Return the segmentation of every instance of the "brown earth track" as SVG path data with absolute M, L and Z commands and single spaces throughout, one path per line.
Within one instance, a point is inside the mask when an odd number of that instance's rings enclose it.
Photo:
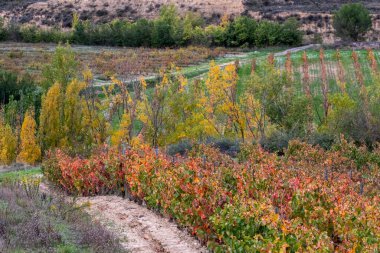
M 96 196 L 98 197 L 79 198 L 78 204 L 89 204 L 86 210 L 94 219 L 99 221 L 108 229 L 116 234 L 119 238 L 122 244 L 128 251 L 133 252 L 155 253 L 159 252 L 168 253 L 195 253 L 208 252 L 196 239 L 192 237 L 185 231 L 178 228 L 176 224 L 146 208 L 128 200 L 115 196 Z

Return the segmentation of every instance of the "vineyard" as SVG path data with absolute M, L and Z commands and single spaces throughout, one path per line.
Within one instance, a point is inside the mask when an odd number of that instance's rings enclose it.
M 99 0 L 95 1 L 6 0 L 0 3 L 0 252 L 114 253 L 133 252 L 197 253 L 304 252 L 380 253 L 380 63 L 379 20 L 377 0 L 359 1 L 272 0 L 168 1 Z
M 225 53 L 224 49 L 188 48 L 168 51 L 140 49 L 127 71 L 118 63 L 130 58 L 128 50 L 101 54 L 102 64 L 97 60 L 85 66 L 71 46 L 59 46 L 52 52 L 37 79 L 20 78 L 8 71 L 3 71 L 0 80 L 5 87 L 1 94 L 0 143 L 0 164 L 10 164 L 16 161 L 32 164 L 42 163 L 42 171 L 46 179 L 66 194 L 74 196 L 118 195 L 133 201 L 176 222 L 214 252 L 378 252 L 380 243 L 379 183 L 380 169 L 380 103 L 379 51 L 373 50 L 337 50 L 327 49 L 278 52 L 271 50 L 217 57 Z M 98 86 L 95 76 L 115 68 L 114 72 L 108 74 L 107 85 Z M 119 72 L 142 76 L 138 82 L 130 82 Z M 148 83 L 144 75 L 153 72 L 158 76 L 154 83 Z M 198 64 L 189 66 L 188 55 Z M 176 59 L 177 66 L 169 63 L 171 59 Z M 157 70 L 158 65 L 167 66 Z
M 60 151 L 52 152 L 43 166 L 44 174 L 52 181 L 60 185 L 66 192 L 83 195 L 106 194 L 121 194 L 140 203 L 145 203 L 148 207 L 176 220 L 180 225 L 184 226 L 215 252 L 295 252 L 299 251 L 318 252 L 376 252 L 379 248 L 379 161 L 368 164 L 370 168 L 356 168 L 352 160 L 348 158 L 354 148 L 351 143 L 344 142 L 333 151 L 325 151 L 300 142 L 293 141 L 282 158 L 264 151 L 260 147 L 245 146 L 239 156 L 239 162 L 213 148 L 201 145 L 193 149 L 186 158 L 179 156 L 170 157 L 147 146 L 135 148 L 120 154 L 117 150 L 105 148 L 87 159 L 72 158 Z M 380 152 L 375 151 L 377 158 Z

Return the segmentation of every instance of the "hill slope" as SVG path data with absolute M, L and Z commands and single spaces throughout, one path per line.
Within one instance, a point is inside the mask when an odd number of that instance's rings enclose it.
M 331 20 L 331 12 L 339 8 L 339 6 L 353 0 L 3 0 L 0 4 L 0 16 L 4 18 L 8 21 L 13 21 L 21 23 L 30 23 L 45 26 L 53 26 L 70 27 L 72 22 L 72 13 L 77 12 L 82 20 L 89 19 L 95 22 L 105 22 L 116 18 L 120 18 L 134 20 L 143 17 L 148 18 L 152 18 L 158 15 L 161 6 L 169 4 L 175 4 L 182 14 L 188 11 L 195 11 L 200 13 L 210 22 L 216 22 L 224 15 L 234 16 L 244 14 L 248 14 L 254 17 L 281 21 L 290 16 L 295 17 L 302 23 L 304 29 L 311 39 L 316 34 L 322 34 L 325 41 L 332 41 L 335 39 L 332 33 Z M 367 0 L 363 1 L 357 1 L 365 4 L 371 11 L 374 15 L 374 28 L 380 30 L 380 7 L 380 2 L 377 0 Z M 378 37 L 378 32 L 370 36 Z

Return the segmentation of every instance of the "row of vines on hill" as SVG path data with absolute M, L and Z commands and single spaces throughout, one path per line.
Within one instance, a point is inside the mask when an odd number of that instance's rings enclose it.
M 379 188 L 379 161 L 368 163 L 368 168 L 362 167 L 358 170 L 352 160 L 347 156 L 355 146 L 344 141 L 332 151 L 327 151 L 293 140 L 282 158 L 264 151 L 259 146 L 245 146 L 239 156 L 239 162 L 211 147 L 200 145 L 189 152 L 187 158 L 180 156 L 171 157 L 143 145 L 122 152 L 105 146 L 89 158 L 71 157 L 60 150 L 50 153 L 43 165 L 45 175 L 68 193 L 85 195 L 121 193 L 127 197 L 162 213 L 186 227 L 203 242 L 216 252 L 301 252 L 377 252 L 379 244 L 380 223 Z M 380 154 L 378 149 L 372 153 L 379 158 Z

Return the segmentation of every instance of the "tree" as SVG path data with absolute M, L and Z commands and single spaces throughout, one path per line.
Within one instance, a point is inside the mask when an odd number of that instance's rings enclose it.
M 118 111 L 121 109 L 122 116 L 121 117 L 119 128 L 113 131 L 111 138 L 112 144 L 119 147 L 123 144 L 127 144 L 131 145 L 132 140 L 133 136 L 133 127 L 136 122 L 137 118 L 137 110 L 138 104 L 141 99 L 142 89 L 142 85 L 135 82 L 133 85 L 133 92 L 129 92 L 128 88 L 128 83 L 123 82 L 113 77 L 112 78 L 113 86 L 117 86 L 121 91 L 117 94 L 110 96 L 106 93 L 106 97 L 111 98 L 112 103 L 114 108 Z
M 182 41 L 183 33 L 183 26 L 178 14 L 177 8 L 173 5 L 169 5 L 167 6 L 163 6 L 160 11 L 160 16 L 154 23 L 154 27 L 152 33 L 152 45 L 156 47 L 165 47 L 172 46 L 176 45 L 179 41 Z
M 254 44 L 254 36 L 257 25 L 257 23 L 254 19 L 244 16 L 236 18 L 233 22 L 232 22 L 228 25 L 226 33 L 227 41 L 227 45 L 230 46 L 234 47 L 239 46 L 253 46 Z
M 44 66 L 43 73 L 44 78 L 43 83 L 44 88 L 47 89 L 52 85 L 57 82 L 61 85 L 64 90 L 71 80 L 76 77 L 77 71 L 78 63 L 75 58 L 75 54 L 69 45 L 63 46 L 59 45 L 56 49 L 52 59 L 50 63 Z
M 0 41 L 2 41 L 6 39 L 7 37 L 7 31 L 5 27 L 4 26 L 4 22 L 2 18 L 0 18 Z
M 64 115 L 63 123 L 64 139 L 64 145 L 67 147 L 77 147 L 77 148 L 83 144 L 83 135 L 85 134 L 86 130 L 83 129 L 83 110 L 84 102 L 79 93 L 85 88 L 85 84 L 75 79 L 70 82 L 66 89 L 63 103 Z
M 298 45 L 302 44 L 303 36 L 303 32 L 299 29 L 300 27 L 299 22 L 294 18 L 289 18 L 283 23 L 281 31 L 280 43 L 283 45 Z
M 214 122 L 215 128 L 219 134 L 224 135 L 229 132 L 239 135 L 244 143 L 246 135 L 245 128 L 245 120 L 243 114 L 239 108 L 237 88 L 238 80 L 237 70 L 235 64 L 228 65 L 222 70 L 219 66 L 212 62 L 210 66 L 210 71 L 206 80 L 207 95 L 209 95 L 206 106 L 209 111 L 210 122 Z
M 141 80 L 142 93 L 142 97 L 141 101 L 138 106 L 138 118 L 144 125 L 145 130 L 147 139 L 150 141 L 153 147 L 158 147 L 160 143 L 163 139 L 162 137 L 163 131 L 164 117 L 164 113 L 166 106 L 166 101 L 168 89 L 169 81 L 168 77 L 165 73 L 160 84 L 156 84 L 151 99 L 149 99 L 146 93 L 146 87 L 147 85 L 145 79 Z
M 167 115 L 171 115 L 166 118 L 165 125 L 167 144 L 177 143 L 181 141 L 190 141 L 194 142 L 201 141 L 199 142 L 205 141 L 206 138 L 217 134 L 213 126 L 207 118 L 206 115 L 206 109 L 203 103 L 208 100 L 206 96 L 204 88 L 199 80 L 195 80 L 194 83 L 189 84 L 189 81 L 182 75 L 178 75 L 174 81 L 170 85 L 167 98 L 168 102 Z
M 21 140 L 20 151 L 18 158 L 19 160 L 28 164 L 32 164 L 33 165 L 38 161 L 40 160 L 41 156 L 41 149 L 38 143 L 36 135 L 36 130 L 37 128 L 35 120 L 31 111 L 28 111 L 25 116 L 24 121 L 22 125 L 20 137 Z
M 12 131 L 12 129 L 10 125 L 6 124 L 5 125 L 1 118 L 0 121 L 0 164 L 7 164 L 13 163 L 16 157 L 17 143 L 17 138 L 16 134 Z
M 357 41 L 361 39 L 363 35 L 364 35 L 371 29 L 372 25 L 371 17 L 369 12 L 362 3 L 353 3 L 351 4 L 347 4 L 343 5 L 340 9 L 334 16 L 333 20 L 333 25 L 336 31 L 336 34 L 343 39 L 347 39 Z
M 112 145 L 119 147 L 124 144 L 129 144 L 131 143 L 130 134 L 131 120 L 129 116 L 129 114 L 125 113 L 122 116 L 121 122 L 120 123 L 119 128 L 114 131 L 113 132 L 111 136 L 111 141 Z
M 42 149 L 46 150 L 50 148 L 58 147 L 61 141 L 62 135 L 62 122 L 63 110 L 61 88 L 61 84 L 56 83 L 49 89 L 47 93 L 43 98 L 41 111 L 40 118 L 40 128 L 39 130 L 42 143 Z

